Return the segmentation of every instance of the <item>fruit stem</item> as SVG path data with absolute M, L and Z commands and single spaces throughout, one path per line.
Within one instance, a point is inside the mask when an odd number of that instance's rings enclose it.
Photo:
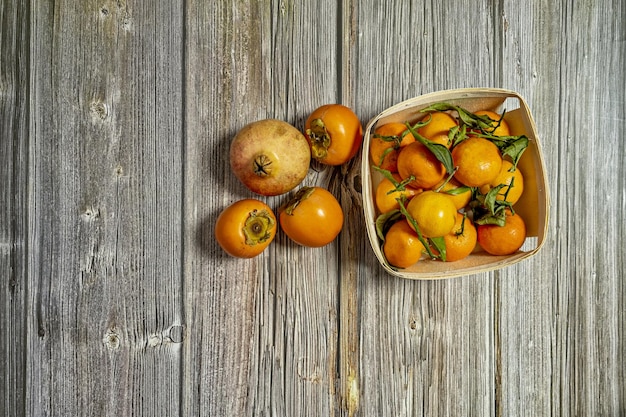
M 293 198 L 286 203 L 285 207 L 285 211 L 287 215 L 293 215 L 293 212 L 300 203 L 306 199 L 311 196 L 311 194 L 315 191 L 315 187 L 304 186 L 295 194 Z
M 305 131 L 311 143 L 312 156 L 318 160 L 324 159 L 327 155 L 331 143 L 331 139 L 329 134 L 322 119 L 318 118 L 312 120 L 310 124 L 310 128 Z
M 246 220 L 243 228 L 243 232 L 245 236 L 247 245 L 254 245 L 265 242 L 267 239 L 271 238 L 271 231 L 275 225 L 275 221 L 270 215 L 267 210 L 254 210 L 248 214 L 250 215 Z
M 264 154 L 259 154 L 254 158 L 253 163 L 253 171 L 256 175 L 261 177 L 265 177 L 270 175 L 272 170 L 272 160 Z

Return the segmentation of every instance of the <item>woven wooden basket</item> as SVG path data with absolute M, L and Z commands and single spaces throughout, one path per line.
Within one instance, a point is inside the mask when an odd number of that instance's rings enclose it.
M 547 233 L 549 212 L 549 197 L 544 162 L 534 120 L 524 99 L 517 92 L 500 89 L 482 89 L 475 88 L 440 91 L 416 97 L 397 104 L 383 111 L 369 122 L 365 130 L 362 156 L 363 204 L 367 230 L 370 242 L 374 252 L 381 264 L 390 274 L 407 279 L 436 279 L 457 277 L 502 268 L 527 259 L 537 253 L 542 246 Z M 411 267 L 404 269 L 393 268 L 386 260 L 382 251 L 382 244 L 377 235 L 375 221 L 378 214 L 374 199 L 376 187 L 383 177 L 380 173 L 372 169 L 369 150 L 371 136 L 378 125 L 393 122 L 415 122 L 424 116 L 419 111 L 427 106 L 439 102 L 444 102 L 462 107 L 472 112 L 485 109 L 501 112 L 506 110 L 505 119 L 510 126 L 512 135 L 526 134 L 530 143 L 517 165 L 524 177 L 524 193 L 514 208 L 526 221 L 527 231 L 526 241 L 519 251 L 509 256 L 494 256 L 488 254 L 478 246 L 467 258 L 453 262 L 445 262 L 423 259 Z

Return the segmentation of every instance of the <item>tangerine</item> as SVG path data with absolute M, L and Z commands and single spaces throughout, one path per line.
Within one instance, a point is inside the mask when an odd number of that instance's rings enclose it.
M 505 218 L 505 224 L 502 226 L 492 224 L 480 225 L 477 226 L 477 240 L 481 247 L 488 253 L 494 255 L 510 255 L 520 249 L 524 242 L 526 237 L 526 228 L 524 220 L 520 215 L 507 210 Z
M 472 197 L 472 189 L 461 184 L 453 178 L 446 182 L 445 180 L 436 185 L 434 189 L 444 193 L 452 200 L 457 210 L 460 210 L 468 205 Z
M 482 116 L 486 116 L 490 118 L 494 122 L 490 124 L 493 128 L 489 133 L 499 136 L 510 136 L 511 133 L 510 128 L 506 120 L 501 117 L 503 116 L 493 111 L 487 110 L 481 110 L 474 113 L 475 115 Z
M 475 248 L 477 241 L 477 232 L 476 228 L 470 219 L 458 212 L 456 216 L 456 221 L 452 231 L 443 237 L 446 248 L 446 261 L 449 262 L 460 260 L 468 256 Z
M 406 210 L 415 221 L 420 231 L 424 237 L 439 237 L 444 236 L 452 230 L 455 224 L 457 211 L 454 204 L 448 195 L 430 190 L 421 193 L 413 197 L 406 206 Z
M 440 182 L 444 178 L 446 171 L 444 166 L 426 146 L 419 142 L 414 142 L 402 148 L 398 156 L 397 165 L 399 173 L 402 179 L 406 179 L 413 175 L 414 179 L 409 185 L 415 188 L 430 189 Z
M 399 149 L 415 141 L 415 139 L 404 124 L 397 122 L 391 122 L 383 125 L 377 128 L 372 136 L 370 144 L 370 155 L 374 165 L 391 172 L 397 172 L 397 162 Z
M 387 178 L 383 178 L 376 188 L 375 199 L 376 205 L 380 213 L 385 213 L 395 209 L 399 209 L 399 204 L 398 199 L 404 198 L 409 199 L 422 191 L 408 186 L 402 191 L 396 189 L 396 185 Z M 394 174 L 393 177 L 399 183 L 401 180 L 398 174 Z
M 521 171 L 513 166 L 511 162 L 507 160 L 503 160 L 502 166 L 499 173 L 494 180 L 480 188 L 480 192 L 483 194 L 487 194 L 491 188 L 504 184 L 506 187 L 501 188 L 496 197 L 499 200 L 505 200 L 505 194 L 506 196 L 506 200 L 512 204 L 515 204 L 520 198 L 524 189 L 524 180 Z
M 428 124 L 418 128 L 418 133 L 422 136 L 436 143 L 440 143 L 450 149 L 451 143 L 448 136 L 448 134 L 451 128 L 457 126 L 457 121 L 448 113 L 441 111 L 435 111 L 437 112 L 432 112 L 425 116 L 420 122 L 424 122 L 428 121 Z
M 460 183 L 472 187 L 480 187 L 493 181 L 499 173 L 502 165 L 502 157 L 498 148 L 494 143 L 487 139 L 473 136 L 464 140 L 454 147 L 451 152 L 454 164 L 458 168 L 455 177 Z
M 401 220 L 394 223 L 387 232 L 383 246 L 383 252 L 388 262 L 392 265 L 399 268 L 405 268 L 417 263 L 420 259 L 425 248 L 424 247 L 415 231 L 410 227 L 406 221 Z

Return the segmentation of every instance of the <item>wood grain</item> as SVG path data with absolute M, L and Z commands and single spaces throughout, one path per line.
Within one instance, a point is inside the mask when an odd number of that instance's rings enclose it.
M 26 405 L 26 381 L 23 377 L 26 371 L 26 361 L 27 353 L 25 349 L 27 306 L 27 288 L 26 281 L 28 266 L 28 200 L 29 90 L 29 62 L 28 44 L 30 31 L 28 9 L 11 2 L 0 2 L 0 228 L 0 324 L 2 331 L 0 344 L 0 415 L 22 415 Z
M 0 416 L 217 415 L 449 416 L 586 415 L 618 416 L 626 413 L 624 288 L 625 258 L 626 151 L 622 133 L 626 130 L 626 8 L 619 0 L 502 2 L 313 1 L 139 2 L 122 0 L 34 2 L 0 0 L 0 324 L 4 331 L 0 343 Z M 531 106 L 543 148 L 550 188 L 551 218 L 546 244 L 535 257 L 499 271 L 439 281 L 407 281 L 386 274 L 370 249 L 364 226 L 359 159 L 335 168 L 313 163 L 304 184 L 325 186 L 339 198 L 347 218 L 343 231 L 334 243 L 319 249 L 300 247 L 281 233 L 267 251 L 250 261 L 230 258 L 215 244 L 213 225 L 219 212 L 236 199 L 258 197 L 277 210 L 287 196 L 266 198 L 253 195 L 230 172 L 227 154 L 231 138 L 245 123 L 262 118 L 280 118 L 302 129 L 307 115 L 320 105 L 339 101 L 353 108 L 364 123 L 394 103 L 428 92 L 459 87 L 501 87 L 518 91 Z
M 183 299 L 181 291 L 182 209 L 181 199 L 182 165 L 182 30 L 182 7 L 168 2 L 142 6 L 115 2 L 61 2 L 33 4 L 32 63 L 30 200 L 30 246 L 28 279 L 27 392 L 27 415 L 97 415 L 179 413 L 180 405 L 181 356 Z

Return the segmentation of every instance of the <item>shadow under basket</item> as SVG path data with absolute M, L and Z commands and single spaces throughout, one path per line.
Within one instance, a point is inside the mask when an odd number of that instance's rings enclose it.
M 542 246 L 547 233 L 549 212 L 549 197 L 544 162 L 534 120 L 524 99 L 517 92 L 501 89 L 490 89 L 477 88 L 440 91 L 415 97 L 395 105 L 385 110 L 372 119 L 365 128 L 362 157 L 363 203 L 366 227 L 371 246 L 380 263 L 389 274 L 408 279 L 436 279 L 458 277 L 502 268 L 527 259 L 537 253 Z M 491 110 L 501 114 L 505 113 L 504 118 L 511 128 L 511 135 L 525 135 L 530 143 L 517 164 L 524 178 L 524 190 L 520 199 L 512 208 L 526 221 L 527 237 L 522 247 L 514 254 L 503 256 L 496 256 L 488 254 L 478 245 L 468 257 L 454 262 L 446 262 L 428 259 L 423 256 L 420 261 L 408 268 L 400 269 L 391 266 L 386 260 L 382 250 L 382 243 L 377 235 L 375 222 L 378 214 L 375 202 L 375 189 L 383 178 L 382 174 L 372 168 L 370 153 L 371 136 L 377 127 L 390 122 L 414 123 L 423 118 L 425 114 L 419 111 L 426 107 L 441 102 L 461 107 L 471 112 L 482 110 Z

